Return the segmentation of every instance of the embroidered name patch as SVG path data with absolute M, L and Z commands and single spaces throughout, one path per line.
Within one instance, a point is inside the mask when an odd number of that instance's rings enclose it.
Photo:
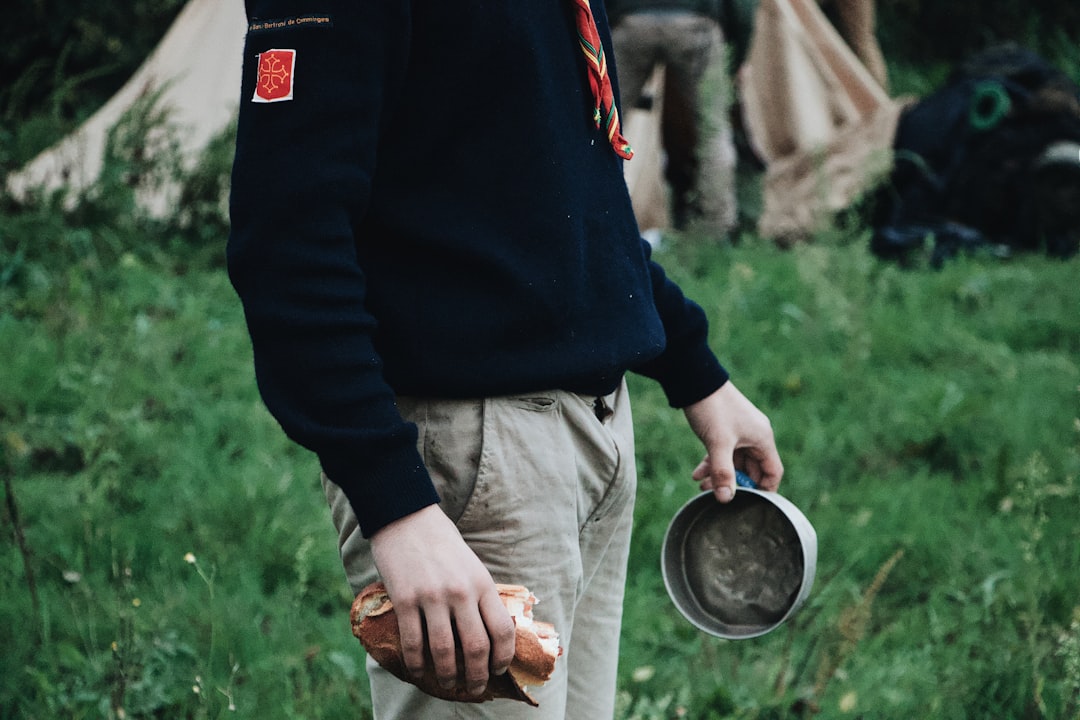
M 254 19 L 249 23 L 248 33 L 255 33 L 275 30 L 316 27 L 329 28 L 333 26 L 332 20 L 329 15 L 305 15 L 293 17 L 266 20 Z
M 296 52 L 294 49 L 271 49 L 259 54 L 257 63 L 258 73 L 256 89 L 252 101 L 258 103 L 268 103 L 292 100 L 293 96 Z

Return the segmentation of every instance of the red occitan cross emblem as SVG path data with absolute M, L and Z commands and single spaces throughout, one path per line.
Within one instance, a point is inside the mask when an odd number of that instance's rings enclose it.
M 295 50 L 273 49 L 259 54 L 257 85 L 253 102 L 273 102 L 292 99 L 295 58 Z

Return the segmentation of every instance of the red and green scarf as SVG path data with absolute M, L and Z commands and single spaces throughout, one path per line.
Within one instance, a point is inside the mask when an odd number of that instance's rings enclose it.
M 595 103 L 594 118 L 597 127 L 605 130 L 609 141 L 617 154 L 628 161 L 633 155 L 633 151 L 626 139 L 622 136 L 619 115 L 614 98 L 611 80 L 607 70 L 607 60 L 592 11 L 589 0 L 573 0 L 576 16 L 580 46 L 587 60 L 589 81 Z

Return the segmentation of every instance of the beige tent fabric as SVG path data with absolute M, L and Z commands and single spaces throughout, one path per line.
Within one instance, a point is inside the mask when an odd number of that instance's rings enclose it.
M 663 105 L 664 65 L 655 69 L 643 92 L 643 96 L 652 97 L 651 108 L 624 108 L 623 132 L 633 148 L 635 154 L 631 160 L 624 163 L 624 174 L 640 230 L 644 233 L 667 230 L 670 225 L 668 191 L 663 174 L 665 159 L 661 138 L 660 118 Z
M 238 105 L 246 19 L 243 0 L 190 0 L 153 52 L 124 86 L 103 106 L 73 133 L 7 178 L 7 189 L 16 198 L 24 197 L 35 188 L 53 191 L 66 186 L 72 197 L 93 185 L 100 173 L 109 132 L 132 106 L 150 92 L 161 92 L 158 108 L 168 112 L 169 122 L 176 130 L 181 152 L 186 159 L 192 160 L 213 137 L 225 129 L 235 115 Z M 165 189 L 139 200 L 152 212 L 162 212 L 168 208 L 168 193 Z
M 876 34 L 876 0 L 820 0 L 819 4 L 824 7 L 831 6 L 835 13 L 834 20 L 836 27 L 843 39 L 882 88 L 888 90 L 887 67 Z
M 902 103 L 890 97 L 845 43 L 813 0 L 761 0 L 757 9 L 754 33 L 746 60 L 736 75 L 749 141 L 766 165 L 763 187 L 763 209 L 758 225 L 759 234 L 785 242 L 807 237 L 827 223 L 833 213 L 847 206 L 891 167 L 891 147 Z

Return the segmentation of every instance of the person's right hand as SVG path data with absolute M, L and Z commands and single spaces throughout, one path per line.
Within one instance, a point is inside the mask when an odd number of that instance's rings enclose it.
M 755 406 L 729 381 L 707 397 L 685 408 L 685 414 L 692 428 L 706 448 L 706 456 L 692 473 L 693 479 L 699 483 L 702 490 L 711 490 L 719 502 L 729 502 L 734 496 L 736 485 L 736 469 L 747 473 L 762 490 L 777 491 L 783 475 L 783 466 L 778 452 L 772 427 L 767 417 Z
M 480 695 L 486 687 L 490 673 L 501 674 L 508 668 L 515 651 L 515 625 L 500 598 L 489 572 L 463 540 L 456 527 L 437 505 L 432 505 L 391 523 L 377 531 L 370 539 L 375 562 L 397 614 L 405 663 L 414 676 L 423 676 L 425 668 L 425 629 L 435 675 L 442 687 L 451 688 L 462 678 L 467 691 L 474 695 Z M 457 668 L 457 646 L 461 649 L 464 667 Z

